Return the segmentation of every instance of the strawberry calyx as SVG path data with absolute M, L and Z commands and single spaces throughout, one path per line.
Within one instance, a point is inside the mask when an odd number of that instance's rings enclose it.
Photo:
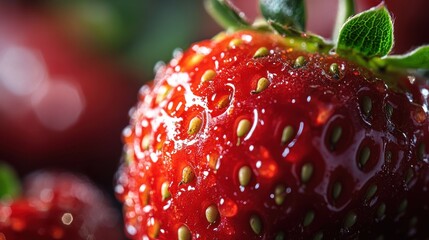
M 370 69 L 379 74 L 387 72 L 404 72 L 418 70 L 429 70 L 429 45 L 425 45 L 403 55 L 389 55 L 394 44 L 392 17 L 383 2 L 375 7 L 358 14 L 354 15 L 354 0 L 339 1 L 339 7 L 333 41 L 326 40 L 320 36 L 311 33 L 305 32 L 306 17 L 304 0 L 260 0 L 261 12 L 265 20 L 258 20 L 250 25 L 245 19 L 245 14 L 237 10 L 225 0 L 205 0 L 207 10 L 218 23 L 228 31 L 235 31 L 249 29 L 260 31 L 269 31 L 279 34 L 284 37 L 286 43 L 295 49 L 311 53 L 336 54 Z

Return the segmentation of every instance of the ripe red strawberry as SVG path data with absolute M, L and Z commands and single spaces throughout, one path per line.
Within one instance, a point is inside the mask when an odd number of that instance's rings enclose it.
M 131 239 L 326 239 L 421 238 L 429 236 L 425 223 L 429 222 L 428 201 L 429 172 L 427 151 L 429 139 L 427 114 L 429 87 L 400 68 L 416 67 L 408 58 L 380 58 L 389 52 L 392 42 L 392 30 L 377 27 L 390 23 L 390 17 L 383 5 L 348 20 L 341 30 L 335 53 L 331 51 L 332 46 L 311 35 L 298 35 L 298 31 L 279 25 L 273 14 L 264 14 L 275 18 L 270 26 L 280 33 L 273 33 L 264 26 L 256 30 L 239 30 L 246 27 L 237 14 L 229 10 L 223 0 L 212 0 L 209 6 L 224 17 L 231 17 L 227 23 L 237 20 L 234 31 L 223 33 L 213 39 L 197 43 L 182 54 L 177 54 L 167 66 L 160 68 L 153 83 L 141 89 L 139 102 L 132 115 L 130 126 L 124 130 L 125 162 L 120 170 L 116 190 L 119 198 L 124 204 L 126 231 Z M 428 47 L 423 47 L 409 56 L 415 60 L 427 55 Z M 363 22 L 378 22 L 377 26 L 366 30 Z M 304 25 L 297 20 L 292 27 L 299 28 Z
M 57 239 L 70 240 L 105 239 L 112 240 L 123 239 L 119 225 L 119 216 L 104 197 L 100 190 L 84 179 L 68 173 L 59 173 L 41 172 L 29 177 L 26 182 L 24 196 L 17 200 L 0 202 L 0 239 L 15 240 L 22 240 L 26 239 L 37 240 L 44 240 Z

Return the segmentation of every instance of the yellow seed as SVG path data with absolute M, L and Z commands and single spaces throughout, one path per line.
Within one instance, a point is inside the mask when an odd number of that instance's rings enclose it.
M 194 57 L 193 55 L 189 61 L 189 66 L 191 66 L 191 67 L 196 65 L 200 63 L 203 60 L 204 56 L 204 55 L 198 53 L 194 55 Z
M 339 65 L 337 63 L 333 63 L 331 64 L 329 69 L 331 74 L 332 74 L 334 78 L 338 79 L 339 77 L 340 72 Z
M 424 159 L 426 152 L 426 147 L 425 143 L 421 143 L 418 147 L 417 156 L 419 160 L 424 160 Z
M 142 149 L 144 150 L 148 150 L 150 145 L 150 137 L 151 136 L 148 135 L 144 136 L 142 140 L 142 144 L 140 145 L 142 145 Z
M 153 225 L 149 227 L 148 231 L 148 235 L 152 238 L 156 238 L 155 239 L 159 237 L 160 229 L 161 225 L 159 221 L 155 220 L 154 221 Z
M 161 191 L 162 199 L 163 201 L 169 198 L 170 198 L 171 194 L 169 191 L 169 182 L 164 182 L 161 187 Z
M 250 181 L 252 175 L 252 171 L 250 167 L 248 166 L 244 166 L 240 168 L 238 173 L 238 177 L 240 185 L 244 187 L 248 185 Z
M 407 183 L 408 185 L 414 176 L 414 173 L 412 168 L 409 168 L 406 174 L 405 181 L 406 185 Z
M 261 233 L 262 227 L 262 223 L 260 218 L 256 215 L 252 215 L 250 219 L 250 225 L 254 233 L 258 235 Z
M 184 184 L 186 184 L 190 182 L 194 179 L 195 175 L 191 167 L 190 166 L 186 166 L 182 171 L 182 180 L 180 184 L 186 183 Z
M 301 172 L 301 180 L 303 183 L 307 183 L 309 181 L 313 174 L 313 165 L 311 163 L 307 163 L 302 167 Z
M 347 214 L 344 221 L 344 226 L 345 228 L 349 228 L 353 226 L 356 222 L 357 218 L 357 215 L 353 212 L 351 212 Z
M 342 133 L 342 127 L 340 126 L 335 126 L 332 131 L 331 138 L 330 140 L 332 145 L 333 145 L 337 144 L 341 137 Z
M 335 182 L 333 186 L 332 195 L 335 200 L 338 199 L 342 191 L 342 184 L 339 182 Z
M 214 170 L 217 170 L 219 166 L 218 165 L 218 156 L 215 154 L 209 154 L 208 156 L 207 154 L 208 163 L 210 168 Z
M 171 89 L 165 85 L 160 87 L 155 100 L 158 104 L 166 98 Z
M 292 137 L 294 134 L 294 128 L 291 126 L 290 125 L 286 126 L 283 130 L 281 140 L 281 144 L 283 145 L 285 144 L 292 139 Z
M 268 55 L 269 54 L 269 50 L 265 47 L 262 47 L 258 49 L 255 53 L 253 57 L 256 58 L 264 57 Z
M 217 104 L 217 107 L 220 109 L 224 108 L 228 106 L 230 102 L 230 97 L 227 95 L 223 96 L 219 99 L 219 100 Z
M 303 222 L 303 226 L 306 227 L 308 226 L 313 222 L 315 215 L 314 211 L 308 211 L 305 216 Z
M 404 199 L 400 204 L 397 211 L 399 212 L 397 213 L 403 213 L 406 209 L 408 205 L 408 203 L 407 199 Z
M 363 112 L 366 117 L 369 117 L 370 113 L 371 115 L 372 105 L 372 99 L 370 97 L 366 96 L 364 96 L 361 101 L 361 107 Z
M 361 151 L 360 153 L 359 162 L 359 167 L 362 168 L 363 168 L 370 158 L 371 151 L 369 147 L 365 146 Z
M 211 205 L 206 209 L 205 214 L 206 218 L 209 223 L 214 223 L 218 217 L 219 213 L 219 212 L 216 206 L 215 205 Z
M 201 78 L 201 82 L 203 83 L 208 81 L 212 81 L 215 76 L 216 76 L 216 72 L 214 70 L 210 69 L 205 71 Z
M 378 188 L 377 185 L 371 185 L 368 189 L 366 193 L 366 200 L 370 200 L 375 194 L 376 193 Z
M 190 240 L 191 238 L 191 234 L 189 230 L 186 226 L 182 225 L 178 230 L 178 240 Z
M 284 202 L 286 195 L 286 190 L 285 186 L 280 184 L 281 185 L 277 185 L 275 189 L 274 199 L 276 204 L 278 205 L 282 205 Z
M 384 217 L 385 212 L 386 208 L 386 204 L 385 203 L 381 203 L 379 207 L 377 209 L 376 214 L 378 219 L 380 219 Z
M 284 240 L 285 238 L 285 234 L 282 232 L 278 232 L 276 235 L 275 240 Z
M 313 240 L 322 240 L 323 238 L 323 232 L 318 232 L 318 233 L 314 235 Z
M 139 191 L 139 197 L 141 204 L 141 205 L 145 206 L 149 204 L 149 200 L 150 200 L 149 190 L 145 184 L 144 184 L 140 186 Z
M 125 152 L 127 153 L 124 153 L 124 158 L 127 165 L 129 165 L 135 162 L 135 160 L 134 151 L 130 149 Z
M 188 133 L 189 135 L 193 135 L 197 133 L 201 128 L 202 124 L 202 120 L 198 117 L 193 117 L 195 118 L 192 118 L 189 124 L 188 129 Z
M 296 58 L 294 65 L 295 68 L 299 68 L 304 66 L 306 62 L 306 59 L 302 56 L 300 56 Z
M 235 38 L 237 39 L 232 39 L 229 43 L 229 47 L 232 48 L 240 46 L 243 42 L 241 39 Z
M 267 78 L 263 77 L 258 80 L 256 90 L 253 90 L 252 93 L 259 93 L 263 91 L 268 88 L 268 87 L 270 84 L 269 80 Z
M 250 131 L 251 125 L 250 121 L 247 119 L 242 119 L 238 124 L 236 133 L 238 137 L 244 137 Z

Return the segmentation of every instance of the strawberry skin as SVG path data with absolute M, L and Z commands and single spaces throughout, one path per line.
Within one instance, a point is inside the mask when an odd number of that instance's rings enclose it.
M 24 197 L 14 201 L 6 201 L 0 202 L 0 239 L 15 240 L 52 240 L 56 239 L 69 240 L 75 240 L 100 239 L 113 240 L 124 239 L 120 231 L 118 215 L 99 190 L 85 179 L 68 173 L 50 172 L 40 172 L 30 176 L 26 181 Z
M 119 199 L 124 203 L 125 227 L 130 239 L 297 239 L 374 238 L 382 236 L 390 240 L 394 235 L 402 238 L 429 236 L 424 224 L 428 219 L 428 137 L 427 102 L 428 88 L 413 77 L 375 74 L 364 68 L 334 54 L 312 53 L 297 50 L 293 43 L 276 34 L 251 31 L 237 31 L 195 44 L 183 53 L 178 53 L 168 65 L 159 69 L 153 83 L 141 88 L 138 104 L 131 114 L 131 123 L 124 131 L 125 152 L 124 163 L 119 171 L 116 189 Z

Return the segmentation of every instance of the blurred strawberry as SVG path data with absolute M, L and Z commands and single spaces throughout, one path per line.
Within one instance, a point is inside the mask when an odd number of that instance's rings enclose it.
M 133 104 L 137 90 L 137 83 L 110 60 L 102 58 L 81 49 L 66 37 L 67 30 L 57 23 L 56 19 L 42 12 L 1 8 L 0 13 L 0 131 L 2 136 L 0 140 L 0 158 L 14 166 L 21 175 L 42 167 L 55 166 L 83 172 L 109 186 L 121 151 L 120 135 L 122 127 L 127 121 L 127 110 Z M 99 171 L 102 164 L 103 170 Z
M 116 240 L 123 239 L 118 213 L 105 198 L 100 190 L 97 189 L 94 185 L 84 178 L 69 173 L 49 172 L 38 172 L 27 178 L 24 187 L 25 191 L 22 197 L 13 201 L 4 201 L 0 202 L 0 239 L 17 240 L 27 239 L 38 240 L 62 239 L 65 240 L 82 240 L 93 239 Z

